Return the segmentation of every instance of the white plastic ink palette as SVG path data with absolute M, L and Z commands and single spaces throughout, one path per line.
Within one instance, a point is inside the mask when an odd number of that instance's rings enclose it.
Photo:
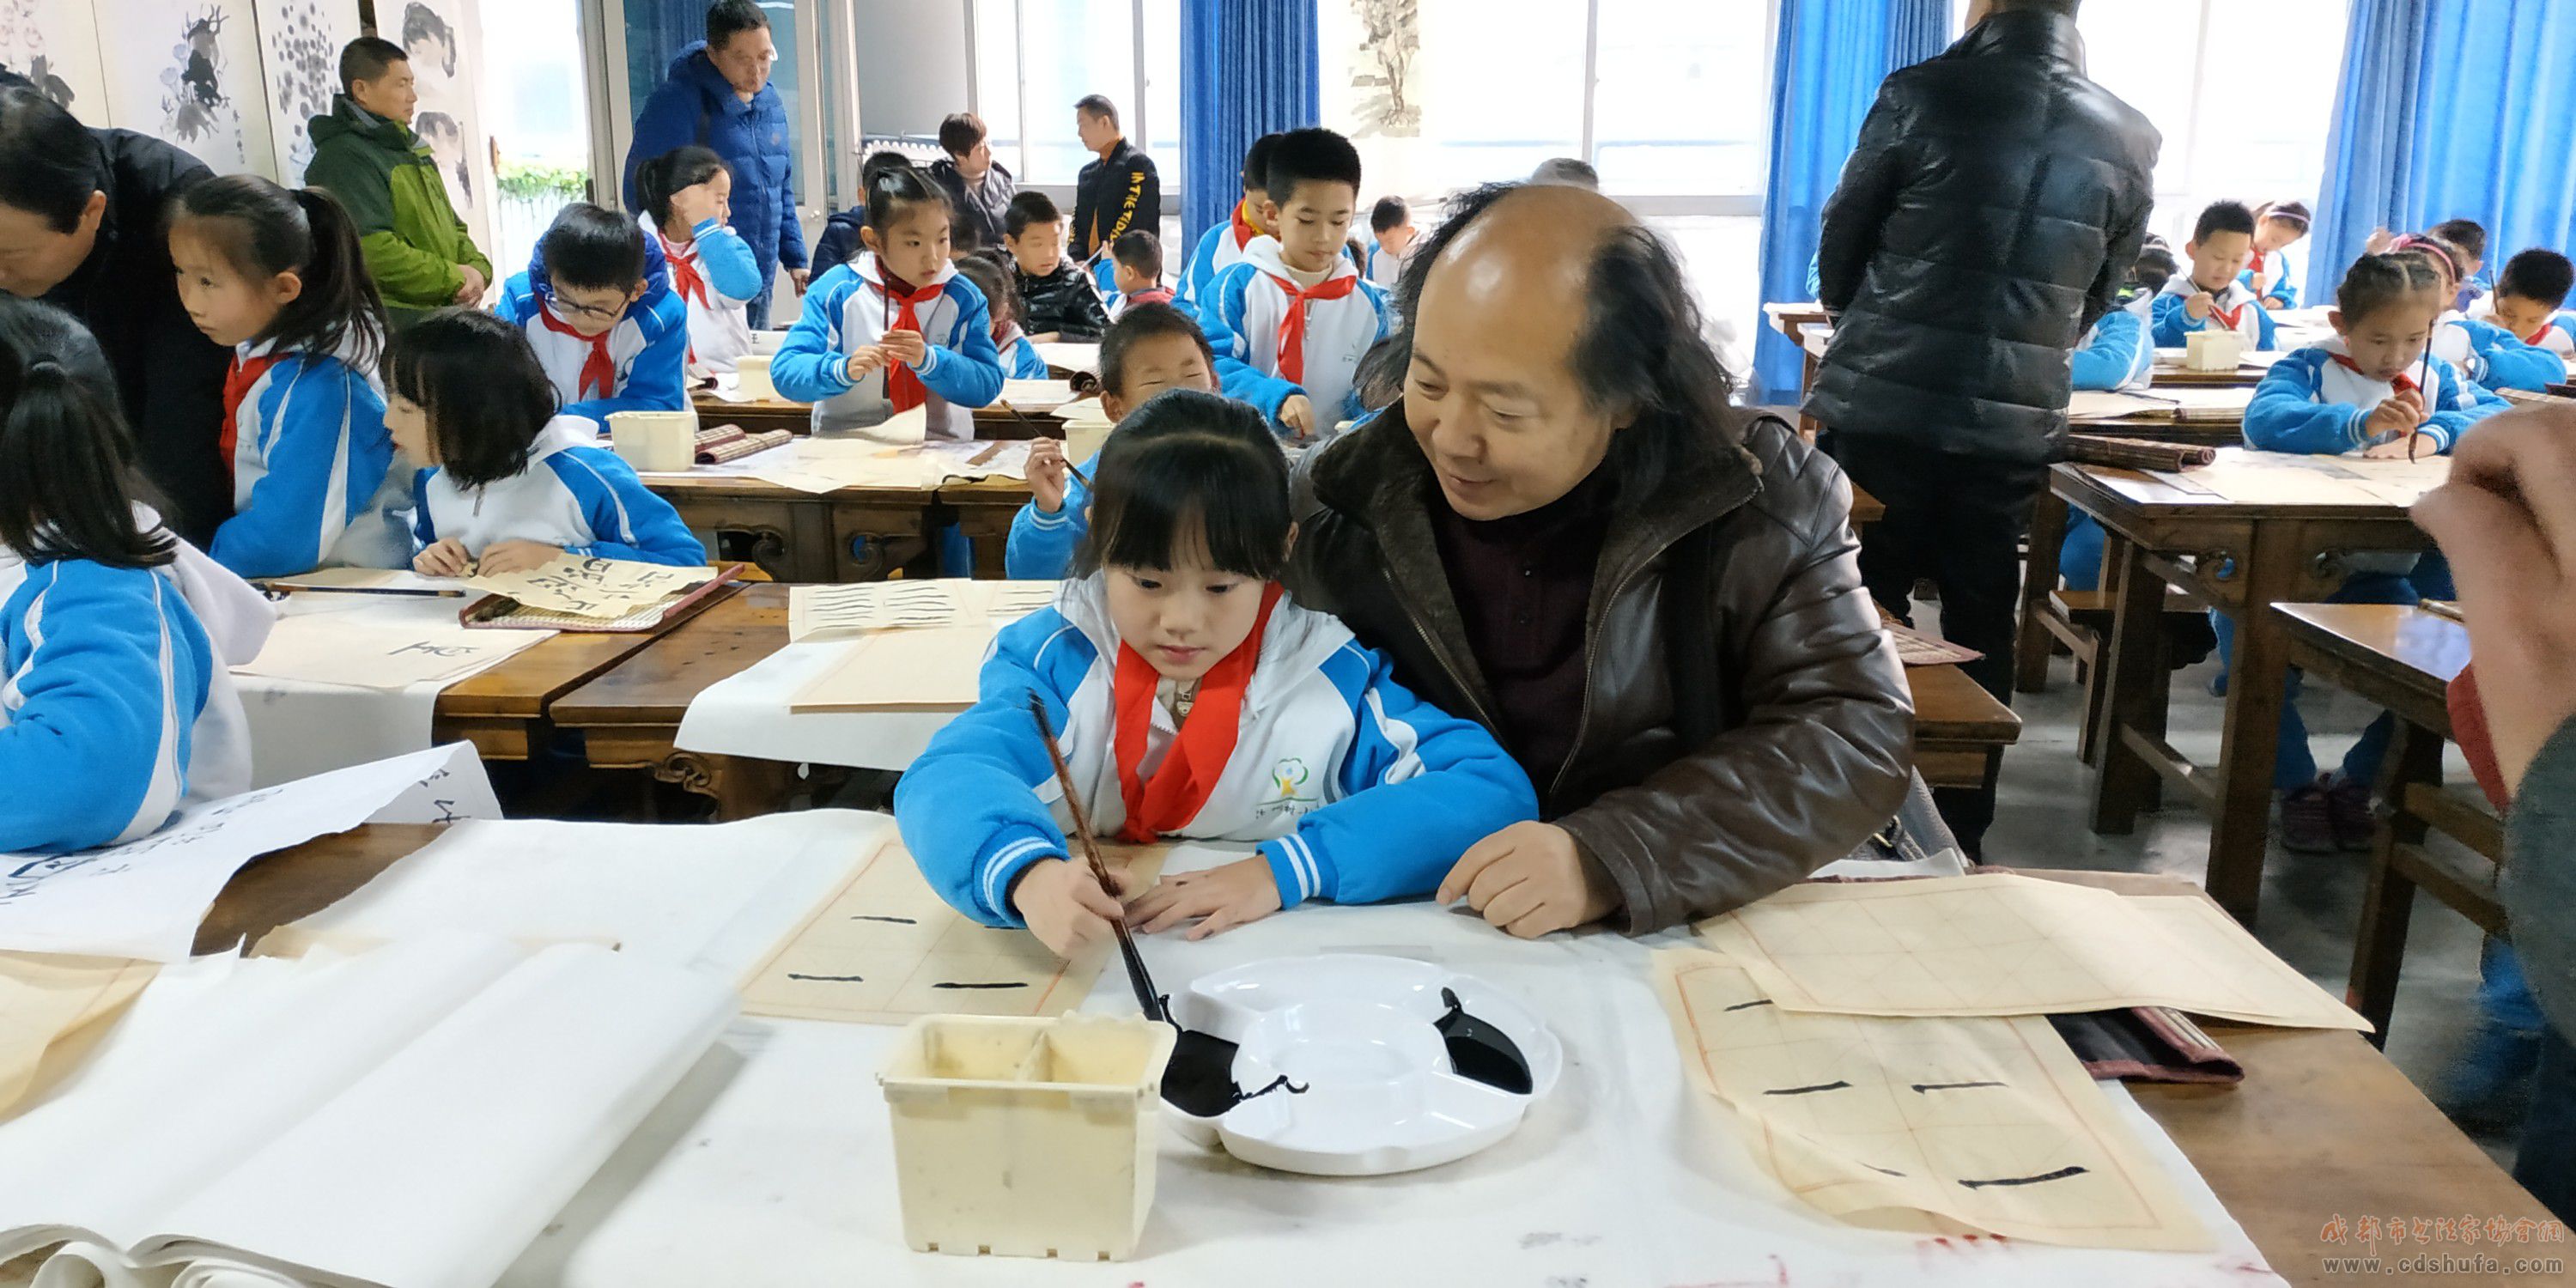
M 1264 960 L 1200 978 L 1169 1004 L 1175 1025 L 1233 1045 L 1232 1081 L 1242 1099 L 1215 1117 L 1172 1116 L 1185 1137 L 1261 1166 L 1306 1174 L 1357 1176 L 1417 1170 L 1465 1158 L 1511 1135 L 1531 1105 L 1551 1091 L 1563 1070 L 1560 1042 L 1526 1005 L 1481 980 L 1426 962 L 1378 955 L 1329 954 Z

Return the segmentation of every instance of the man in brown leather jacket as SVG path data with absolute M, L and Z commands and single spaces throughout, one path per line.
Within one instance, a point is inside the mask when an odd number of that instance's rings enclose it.
M 1403 327 L 1370 359 L 1363 396 L 1385 412 L 1310 456 L 1299 473 L 1300 538 L 1287 584 L 1302 603 L 1340 615 L 1418 694 L 1491 727 L 1538 784 L 1545 820 L 1498 831 L 1462 858 L 1442 889 L 1514 934 L 1532 937 L 1620 912 L 1622 928 L 1638 934 L 1748 903 L 1846 854 L 1889 820 L 1908 786 L 1912 714 L 1908 689 L 1859 576 L 1843 477 L 1781 422 L 1738 412 L 1671 250 L 1612 201 L 1578 188 L 1502 184 L 1463 197 L 1398 288 Z

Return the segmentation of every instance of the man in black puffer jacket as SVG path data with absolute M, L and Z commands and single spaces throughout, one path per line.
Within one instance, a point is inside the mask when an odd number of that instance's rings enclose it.
M 1822 220 L 1819 299 L 1837 319 L 1805 411 L 1831 431 L 1826 446 L 1857 485 L 1886 504 L 1886 518 L 1866 531 L 1860 567 L 1875 599 L 1902 616 L 1916 580 L 1929 576 L 1940 590 L 1942 634 L 1986 656 L 1966 669 L 1989 691 L 2008 702 L 2019 533 L 2065 433 L 2072 350 L 2111 303 L 2146 229 L 2159 136 L 2143 116 L 2085 77 L 2075 0 L 1976 0 L 1969 34 L 1942 55 L 1887 77 Z M 1944 802 L 1953 828 L 1973 846 L 1991 809 L 1991 785 L 1974 803 Z

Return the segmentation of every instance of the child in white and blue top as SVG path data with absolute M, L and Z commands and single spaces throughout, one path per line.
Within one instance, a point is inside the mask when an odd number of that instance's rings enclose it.
M 624 216 L 587 203 L 565 206 L 539 243 L 526 270 L 508 281 L 494 312 L 523 331 L 564 412 L 604 426 L 611 414 L 623 411 L 685 411 L 685 367 L 689 345 L 688 308 L 672 290 L 661 244 Z
M 2071 360 L 2072 387 L 2076 390 L 2142 392 L 2152 383 L 2155 349 L 2150 337 L 2148 315 L 2153 299 L 2178 269 L 2172 254 L 2159 242 L 2142 248 L 2112 309 L 2097 321 Z M 2069 591 L 2097 590 L 2106 535 L 2096 519 L 2080 511 L 2072 511 L 2060 552 L 2061 579 Z
M 216 560 L 243 577 L 291 576 L 327 566 L 402 567 L 409 559 L 408 540 L 395 514 L 405 503 L 401 479 L 395 475 L 375 368 L 386 330 L 385 317 L 364 266 L 355 225 L 334 197 L 318 189 L 290 191 L 257 175 L 231 175 L 191 186 L 172 203 L 167 236 L 183 302 L 207 337 L 236 350 L 226 379 L 221 443 L 233 475 L 235 514 L 215 530 L 211 549 Z
M 957 273 L 984 294 L 989 309 L 991 334 L 998 353 L 998 361 L 1007 379 L 1047 379 L 1050 368 L 1018 322 L 1021 310 L 1014 273 L 989 256 L 979 253 L 959 256 L 953 263 Z
M 2199 217 L 2193 238 L 2184 246 L 2186 271 L 2169 281 L 2152 306 L 2154 343 L 2159 347 L 2184 348 L 2191 334 L 2209 330 L 2233 330 L 2244 337 L 2248 351 L 2275 348 L 2275 325 L 2249 286 L 2238 278 L 2252 260 L 2255 230 L 2254 214 L 2239 202 L 2223 201 L 2211 204 Z
M 2291 200 L 2266 204 L 2257 210 L 2258 222 L 2252 259 L 2239 278 L 2255 293 L 2258 303 L 2267 310 L 2280 311 L 2298 307 L 2297 264 L 2288 249 L 2307 236 L 2310 226 L 2310 212 L 2304 202 Z
M 424 317 L 398 336 L 387 358 L 388 425 L 405 455 L 428 464 L 415 478 L 416 534 L 421 547 L 412 567 L 427 576 L 494 574 L 537 568 L 562 554 L 690 567 L 706 563 L 705 550 L 668 502 L 646 490 L 630 466 L 610 450 L 594 445 L 600 427 L 584 418 L 555 412 L 551 387 L 520 334 L 498 318 L 451 308 Z
M 2430 346 L 2432 354 L 2458 367 L 2470 381 L 2488 389 L 2514 389 L 2540 393 L 2568 378 L 2566 360 L 2548 349 L 2528 342 L 2493 321 L 2470 318 L 2456 311 L 2446 311 L 2437 321 Z M 2443 280 L 2447 297 L 2458 291 L 2465 251 L 2456 245 L 2431 235 L 2413 235 L 2396 240 L 2392 252 L 2419 255 Z
M 1366 256 L 1364 277 L 1392 295 L 1395 291 L 1416 241 L 1417 230 L 1412 221 L 1409 204 L 1400 195 L 1379 198 L 1372 208 L 1370 220 L 1372 237 Z
M 1301 442 L 1316 440 L 1360 413 L 1356 374 L 1361 357 L 1390 329 L 1391 310 L 1384 290 L 1366 281 L 1343 250 L 1361 182 L 1359 156 L 1348 140 L 1329 130 L 1307 128 L 1281 134 L 1269 157 L 1265 211 L 1275 211 L 1278 236 L 1256 238 L 1244 249 L 1242 261 L 1223 271 L 1196 299 L 1198 318 L 1216 354 L 1222 389 L 1262 410 L 1282 436 Z
M 2243 428 L 2248 446 L 2267 451 L 2399 460 L 2448 453 L 2475 422 L 2507 405 L 2425 350 L 2446 296 L 2440 278 L 2422 256 L 2404 252 L 2362 257 L 2346 274 L 2329 317 L 2336 338 L 2282 357 L 2262 380 L 2247 410 Z M 2299 850 L 2366 847 L 2370 833 L 2366 799 L 2394 723 L 2384 713 L 2353 747 L 2335 776 L 2319 777 L 2296 704 L 2285 702 L 2273 781 L 2284 794 L 2284 844 Z M 2362 552 L 2345 557 L 2355 571 L 2326 602 L 2412 604 L 2427 594 L 2447 598 L 2448 569 L 2436 556 Z M 2320 802 L 2333 817 L 2330 837 L 2298 825 L 2294 816 L 2316 814 Z M 2214 614 L 2224 659 L 2232 642 L 2233 621 Z
M 1040 704 L 1090 820 L 1104 838 L 1178 837 L 1257 843 L 1253 857 L 1207 871 L 1169 877 L 1122 912 L 1147 933 L 1196 920 L 1195 938 L 1318 898 L 1351 904 L 1429 894 L 1468 848 L 1496 829 L 1536 816 L 1536 795 L 1526 775 L 1482 726 L 1444 714 L 1390 679 L 1387 659 L 1359 645 L 1337 619 L 1288 602 L 1275 579 L 1288 557 L 1292 526 L 1286 462 L 1256 411 L 1200 391 L 1169 390 L 1138 409 L 1106 443 L 1097 467 L 1093 530 L 1078 572 L 1052 606 L 1003 629 L 983 669 L 982 700 L 939 733 L 898 785 L 894 806 L 903 837 L 930 885 L 960 912 L 992 926 L 1024 925 L 1059 954 L 1106 939 L 1122 905 L 1075 860 L 1065 837 L 1069 818 L 1031 702 Z
M 2565 363 L 2576 362 L 2576 314 L 2560 311 L 2572 289 L 2576 289 L 2576 265 L 2561 253 L 2535 246 L 2515 254 L 2505 262 L 2493 293 L 2477 307 L 2473 315 L 2497 325 L 2526 345 L 2546 351 Z
M 811 403 L 814 432 L 832 434 L 873 426 L 914 407 L 927 408 L 927 436 L 955 440 L 973 439 L 973 410 L 994 403 L 1004 376 L 984 294 L 952 268 L 949 253 L 951 215 L 945 195 L 919 171 L 903 168 L 880 172 L 868 190 L 862 253 L 812 281 L 802 311 L 771 363 L 771 381 L 784 397 Z
M 1171 387 L 1217 393 L 1212 350 L 1200 328 L 1184 312 L 1166 303 L 1132 307 L 1110 325 L 1099 348 L 1102 410 L 1114 425 L 1155 395 Z M 1054 580 L 1064 578 L 1089 530 L 1090 487 L 1076 475 L 1058 439 L 1034 439 L 1027 468 L 1032 499 L 1016 513 L 1006 548 L 1006 577 L 1021 580 Z M 1086 477 L 1097 467 L 1097 459 L 1079 464 Z
M 0 853 L 68 851 L 135 839 L 158 829 L 190 794 L 192 771 L 199 769 L 198 729 L 225 664 L 183 591 L 175 564 L 179 543 L 124 491 L 137 463 L 130 433 L 119 413 L 103 356 L 87 330 L 51 307 L 6 295 L 0 302 L 0 588 L 0 782 Z M 206 767 L 238 788 L 248 781 L 246 744 L 230 749 L 238 764 Z
M 711 149 L 691 144 L 637 166 L 635 182 L 644 206 L 639 225 L 663 258 L 670 287 L 686 310 L 687 343 L 684 370 L 693 381 L 733 372 L 754 343 L 746 309 L 764 285 L 754 253 L 744 239 L 728 225 L 732 176 L 722 158 Z

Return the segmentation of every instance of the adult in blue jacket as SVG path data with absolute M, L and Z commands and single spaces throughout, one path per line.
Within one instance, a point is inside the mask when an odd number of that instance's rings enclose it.
M 796 213 L 792 142 L 786 110 L 768 76 L 777 56 L 767 17 L 753 0 L 717 0 L 707 11 L 706 40 L 685 46 L 670 63 L 666 81 L 652 92 L 638 116 L 624 170 L 624 198 L 630 213 L 642 213 L 636 173 L 641 163 L 692 142 L 713 149 L 724 159 L 733 174 L 730 223 L 753 250 L 763 289 L 747 306 L 752 327 L 767 326 L 777 267 L 784 266 L 800 295 L 809 277 L 807 250 Z

